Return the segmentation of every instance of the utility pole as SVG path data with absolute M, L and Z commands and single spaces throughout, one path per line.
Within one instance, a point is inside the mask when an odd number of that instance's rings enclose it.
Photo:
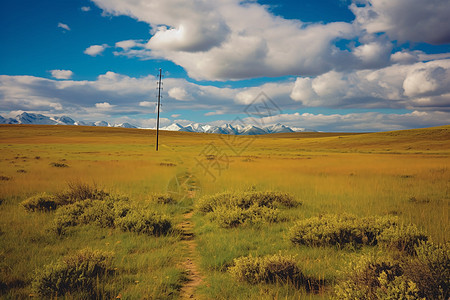
M 162 81 L 162 70 L 160 67 L 159 72 L 157 85 L 158 93 L 157 100 L 158 98 L 157 107 L 157 124 L 156 141 L 156 151 L 158 151 L 159 135 L 159 124 L 160 106 L 161 99 Z

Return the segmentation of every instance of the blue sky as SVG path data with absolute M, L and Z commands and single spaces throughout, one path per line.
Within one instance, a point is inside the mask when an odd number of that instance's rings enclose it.
M 114 123 L 128 122 L 146 128 L 155 127 L 156 74 L 161 67 L 165 73 L 162 124 L 210 123 L 215 125 L 233 121 L 237 117 L 251 123 L 243 111 L 263 92 L 282 109 L 278 114 L 264 120 L 264 124 L 281 123 L 294 127 L 304 127 L 327 131 L 380 131 L 444 125 L 450 121 L 450 4 L 443 0 L 393 0 L 388 2 L 380 0 L 250 1 L 227 0 L 207 1 L 161 0 L 40 0 L 3 1 L 0 13 L 0 115 L 12 117 L 24 111 L 54 116 L 67 115 L 77 120 L 91 121 L 104 120 Z

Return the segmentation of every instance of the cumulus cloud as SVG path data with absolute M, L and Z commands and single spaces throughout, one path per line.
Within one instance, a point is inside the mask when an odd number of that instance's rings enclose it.
M 87 6 L 83 6 L 82 8 L 81 6 L 81 10 L 84 12 L 87 12 L 91 10 L 91 7 Z
M 168 95 L 173 98 L 180 101 L 186 101 L 191 99 L 191 97 L 189 96 L 184 88 L 177 87 L 173 87 L 175 88 L 171 88 L 168 92 Z
M 339 72 L 331 71 L 314 78 L 298 77 L 290 95 L 293 100 L 301 102 L 305 106 L 319 107 L 323 106 L 332 107 L 361 107 L 371 108 L 380 107 L 403 108 L 413 108 L 418 104 L 422 105 L 426 102 L 430 109 L 443 109 L 443 101 L 450 105 L 450 69 L 450 60 L 440 60 L 423 63 L 421 62 L 410 65 L 396 65 L 376 70 L 363 70 L 352 72 Z
M 395 0 L 391 1 L 379 0 L 358 0 L 358 6 L 354 3 L 349 7 L 356 16 L 356 23 L 369 33 L 386 33 L 394 40 L 418 42 L 424 42 L 434 44 L 445 44 L 450 42 L 450 3 L 446 0 L 430 0 L 426 1 L 420 0 Z
M 267 6 L 262 5 L 255 1 L 220 0 L 213 1 L 155 0 L 150 3 L 145 0 L 92 0 L 108 15 L 126 15 L 150 25 L 152 35 L 148 41 L 125 40 L 116 43 L 117 50 L 113 54 L 144 59 L 167 59 L 183 67 L 191 78 L 198 80 L 236 80 L 259 77 L 273 77 L 290 75 L 303 77 L 316 76 L 332 71 L 347 72 L 369 69 L 383 68 L 392 64 L 411 64 L 419 61 L 439 59 L 430 57 L 419 51 L 399 51 L 391 55 L 395 40 L 441 44 L 450 42 L 450 6 L 446 0 L 431 0 L 425 3 L 421 0 L 355 0 L 349 7 L 356 17 L 355 22 L 305 23 L 300 20 L 289 20 L 272 14 Z M 346 46 L 337 46 L 339 41 L 348 42 Z
M 115 45 L 116 48 L 120 48 L 125 51 L 127 51 L 132 48 L 139 47 L 145 47 L 145 43 L 144 45 L 141 40 L 125 40 L 123 41 L 117 42 Z
M 70 70 L 51 70 L 50 72 L 52 76 L 53 77 L 57 79 L 69 79 L 73 76 L 73 72 Z
M 372 44 L 365 48 L 360 48 L 356 54 L 335 47 L 334 43 L 341 39 L 354 39 L 359 32 L 351 23 L 337 22 L 326 24 L 309 24 L 296 20 L 289 20 L 270 14 L 267 7 L 251 1 L 224 0 L 212 2 L 203 1 L 159 0 L 150 2 L 143 0 L 129 1 L 107 0 L 94 0 L 95 3 L 107 13 L 114 15 L 127 15 L 149 24 L 153 34 L 145 48 L 131 49 L 132 42 L 121 52 L 116 52 L 117 55 L 134 56 L 141 58 L 162 58 L 170 60 L 186 69 L 190 77 L 200 80 L 229 80 L 268 76 L 272 77 L 287 75 L 316 75 L 329 71 L 334 68 L 343 68 L 352 65 L 357 68 L 382 64 L 382 59 L 389 63 L 389 56 L 384 53 L 390 49 L 384 45 Z
M 66 24 L 60 22 L 59 24 L 58 22 L 58 28 L 61 28 L 65 30 L 69 31 L 71 30 L 69 26 Z
M 348 131 L 359 122 L 370 125 L 367 130 L 399 129 L 403 126 L 417 122 L 413 127 L 422 127 L 447 124 L 450 111 L 450 60 L 440 60 L 410 65 L 398 64 L 377 70 L 361 70 L 353 72 L 345 72 L 331 71 L 315 77 L 298 77 L 295 81 L 289 80 L 269 83 L 249 88 L 234 88 L 195 84 L 184 79 L 166 78 L 164 82 L 163 106 L 166 116 L 183 110 L 196 111 L 208 116 L 233 114 L 245 116 L 245 109 L 264 91 L 267 95 L 281 110 L 274 113 L 274 119 L 266 120 L 265 125 L 280 120 L 292 126 L 313 128 L 319 130 L 339 130 Z M 156 92 L 153 86 L 156 80 L 155 76 L 132 77 L 112 72 L 106 72 L 93 81 L 55 80 L 29 76 L 0 76 L 0 111 L 36 111 L 50 115 L 63 112 L 77 119 L 84 120 L 88 115 L 90 119 L 111 121 L 127 116 L 140 121 L 129 123 L 138 124 L 147 116 L 153 116 Z M 363 114 L 322 115 L 296 114 L 283 114 L 282 111 L 308 110 L 308 107 L 351 108 L 380 109 L 393 108 L 414 111 L 411 116 L 403 114 L 385 114 L 378 112 Z M 180 95 L 190 101 L 179 101 Z
M 152 107 L 156 105 L 155 102 L 145 101 L 141 101 L 140 103 L 139 101 L 139 106 L 144 107 Z
M 391 114 L 386 114 L 378 112 L 339 114 L 322 114 L 302 113 L 282 114 L 262 120 L 266 125 L 281 123 L 292 127 L 311 128 L 321 131 L 339 131 L 343 132 L 360 131 L 378 131 L 401 130 L 413 128 L 420 128 L 444 125 L 450 116 L 450 112 L 426 112 L 414 111 L 409 113 Z M 244 123 L 251 123 L 252 119 L 244 119 Z
M 111 105 L 111 104 L 107 102 L 102 102 L 104 103 L 97 103 L 96 102 L 95 107 L 102 110 L 107 110 L 111 109 L 116 106 L 115 105 Z
M 84 53 L 91 56 L 96 56 L 102 54 L 102 52 L 109 46 L 105 44 L 102 45 L 92 45 L 85 50 Z

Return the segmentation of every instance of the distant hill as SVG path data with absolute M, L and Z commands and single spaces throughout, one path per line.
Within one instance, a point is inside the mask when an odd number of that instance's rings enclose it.
M 105 121 L 89 122 L 75 121 L 71 118 L 67 116 L 53 117 L 49 117 L 41 114 L 37 114 L 24 112 L 22 114 L 18 115 L 14 118 L 5 118 L 0 115 L 0 124 L 19 124 L 42 125 L 70 125 L 91 126 L 112 127 L 133 128 L 137 128 L 137 127 L 128 123 L 115 124 L 111 124 Z
M 174 122 L 173 124 L 160 128 L 161 130 L 187 132 L 208 133 L 238 135 L 255 135 L 274 134 L 298 132 L 316 132 L 315 130 L 303 128 L 292 128 L 279 123 L 271 126 L 262 126 L 260 127 L 252 125 L 243 126 L 241 125 L 224 124 L 220 126 L 214 126 L 206 124 L 194 123 L 184 126 Z M 49 117 L 44 115 L 25 112 L 13 118 L 5 118 L 0 115 L 0 124 L 19 124 L 42 125 L 74 125 L 87 126 L 108 127 L 139 128 L 129 123 L 111 124 L 105 121 L 88 122 L 76 121 L 67 116 L 53 117 Z

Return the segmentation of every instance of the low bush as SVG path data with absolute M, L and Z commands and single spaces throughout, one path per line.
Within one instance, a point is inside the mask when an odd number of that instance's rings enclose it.
M 335 299 L 342 299 L 440 299 L 445 300 L 449 298 L 450 276 L 450 247 L 448 243 L 444 245 L 437 245 L 430 242 L 421 242 L 415 249 L 416 256 L 401 256 L 396 260 L 385 257 L 378 258 L 368 257 L 361 258 L 357 263 L 352 265 L 342 281 L 335 286 Z
M 98 189 L 95 184 L 91 185 L 86 183 L 78 182 L 69 182 L 67 190 L 56 195 L 60 202 L 64 204 L 68 204 L 89 199 L 94 200 L 102 200 L 109 196 L 109 193 Z
M 234 227 L 245 224 L 254 225 L 260 225 L 266 223 L 272 223 L 280 221 L 279 213 L 278 209 L 261 206 L 254 205 L 246 209 L 238 207 L 219 207 L 214 210 L 211 218 L 217 222 L 221 227 L 228 228 Z
M 42 193 L 28 198 L 20 203 L 28 211 L 49 211 L 54 210 L 62 206 L 72 204 L 79 201 L 90 200 L 104 200 L 108 198 L 109 194 L 101 190 L 99 190 L 94 186 L 88 184 L 76 182 L 71 182 L 73 183 L 68 183 L 68 188 L 65 192 L 58 193 L 55 195 L 46 193 Z
M 294 284 L 295 286 L 299 286 L 305 282 L 303 273 L 297 265 L 295 259 L 291 256 L 284 256 L 280 254 L 275 254 L 262 257 L 256 257 L 250 256 L 234 259 L 234 265 L 228 269 L 230 274 L 237 280 L 247 282 L 251 284 L 266 283 L 277 283 L 277 282 Z
M 76 202 L 72 204 L 64 206 L 58 209 L 52 226 L 52 230 L 59 235 L 64 235 L 67 231 L 67 229 L 74 226 L 91 224 L 107 228 L 119 228 L 125 231 L 129 231 L 139 233 L 151 235 L 157 235 L 166 234 L 172 227 L 170 220 L 163 216 L 148 210 L 140 210 L 132 209 L 128 202 L 128 198 L 118 198 L 108 197 L 105 201 L 95 200 L 88 200 Z
M 122 218 L 116 219 L 115 225 L 120 228 L 124 231 L 127 231 L 157 236 L 168 233 L 172 226 L 170 220 L 166 217 L 162 215 L 147 210 L 143 211 L 134 211 L 136 210 L 130 212 Z
M 45 266 L 42 270 L 38 271 L 34 280 L 33 286 L 37 293 L 44 297 L 51 298 L 71 294 L 72 298 L 74 293 L 78 293 L 80 298 L 102 298 L 107 295 L 101 295 L 103 290 L 99 287 L 103 282 L 113 271 L 112 262 L 113 254 L 109 252 L 105 252 L 97 250 L 83 249 L 56 262 Z
M 418 290 L 415 284 L 404 276 L 403 271 L 399 264 L 388 260 L 377 259 L 364 257 L 359 260 L 357 264 L 353 265 L 346 277 L 346 279 L 338 283 L 335 287 L 335 299 L 357 299 L 364 300 L 387 299 L 420 299 L 418 296 Z
M 229 228 L 238 226 L 244 224 L 250 224 L 252 225 L 277 222 L 281 220 L 278 208 L 282 206 L 287 207 L 293 207 L 300 204 L 294 200 L 292 196 L 286 193 L 274 192 L 253 192 L 231 193 L 220 193 L 215 195 L 202 197 L 197 203 L 197 209 L 201 212 L 209 214 L 211 219 L 216 221 L 222 227 Z
M 64 168 L 69 167 L 67 164 L 63 163 L 51 162 L 53 163 L 50 163 L 51 166 L 59 168 Z
M 425 235 L 418 230 L 414 225 L 401 225 L 397 217 L 391 216 L 359 218 L 351 215 L 341 215 L 330 214 L 298 221 L 288 232 L 288 238 L 295 244 L 313 246 L 336 246 L 340 248 L 349 246 L 356 247 L 363 245 L 377 245 L 379 242 L 386 246 L 397 248 L 399 250 L 404 250 L 411 254 L 414 248 L 419 242 L 427 239 Z
M 257 206 L 275 208 L 281 206 L 290 207 L 294 207 L 300 204 L 288 193 L 274 192 L 265 191 L 267 192 L 260 192 L 224 193 L 220 193 L 215 195 L 202 197 L 197 203 L 197 209 L 202 212 L 212 212 L 218 207 L 237 207 L 245 209 L 255 205 Z
M 415 254 L 415 246 L 417 246 L 423 241 L 427 241 L 428 237 L 415 226 L 413 225 L 401 225 L 397 226 L 392 226 L 382 231 L 377 239 L 385 246 L 392 249 L 396 249 L 407 253 L 411 255 Z
M 154 202 L 161 204 L 173 204 L 177 202 L 175 198 L 169 194 L 167 193 L 165 194 L 154 194 L 151 196 L 151 200 Z
M 450 243 L 442 245 L 431 243 L 433 242 L 421 242 L 415 249 L 416 256 L 408 259 L 406 262 L 404 267 L 405 275 L 417 284 L 421 296 L 427 299 L 449 299 L 450 295 Z
M 26 199 L 26 200 L 22 201 L 21 204 L 26 210 L 31 212 L 38 211 L 46 211 L 55 210 L 60 204 L 61 206 L 60 200 L 55 196 L 50 194 L 44 193 L 40 193 L 42 194 L 35 195 Z

